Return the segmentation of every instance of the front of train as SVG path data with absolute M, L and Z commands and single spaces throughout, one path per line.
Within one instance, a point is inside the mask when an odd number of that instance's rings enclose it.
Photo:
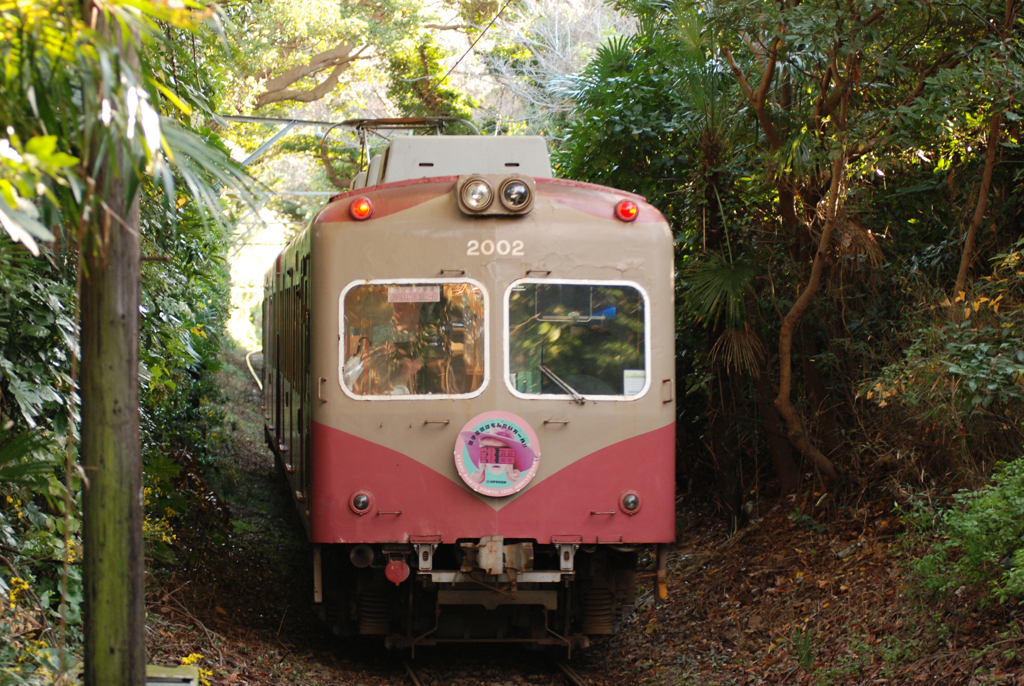
M 316 548 L 316 584 L 323 613 L 339 633 L 384 634 L 390 646 L 405 647 L 448 641 L 513 641 L 570 646 L 586 645 L 588 636 L 613 633 L 634 603 L 638 549 L 674 540 L 675 480 L 673 250 L 669 228 L 660 213 L 638 196 L 598 186 L 552 179 L 545 144 L 540 138 L 436 137 L 398 137 L 357 189 L 337 197 L 317 216 L 310 233 L 309 381 L 316 392 L 311 410 L 308 511 L 310 536 Z

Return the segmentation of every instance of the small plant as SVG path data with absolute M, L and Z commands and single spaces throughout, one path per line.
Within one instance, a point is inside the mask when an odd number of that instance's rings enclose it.
M 895 666 L 908 663 L 918 658 L 920 651 L 920 645 L 918 639 L 909 639 L 895 636 L 891 636 L 884 639 L 881 646 L 881 659 L 886 665 Z
M 789 515 L 789 519 L 795 523 L 803 526 L 816 533 L 824 533 L 829 531 L 830 527 L 819 522 L 811 516 L 801 512 L 799 507 L 796 507 L 793 512 Z
M 931 552 L 913 563 L 924 588 L 938 595 L 945 595 L 963 585 L 987 584 L 996 600 L 1002 604 L 1012 597 L 1024 598 L 1024 457 L 1009 463 L 1000 463 L 990 485 L 973 492 L 962 491 L 954 496 L 955 506 L 940 514 L 937 532 L 941 536 Z
M 814 631 L 806 627 L 794 627 L 793 635 L 792 637 L 794 649 L 798 664 L 802 670 L 809 670 L 814 664 L 816 655 L 815 636 Z

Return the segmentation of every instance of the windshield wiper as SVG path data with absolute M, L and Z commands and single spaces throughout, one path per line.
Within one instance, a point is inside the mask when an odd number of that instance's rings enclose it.
M 564 391 L 572 396 L 574 402 L 584 405 L 586 401 L 586 398 L 558 376 L 544 364 L 540 364 L 538 369 L 549 378 Z

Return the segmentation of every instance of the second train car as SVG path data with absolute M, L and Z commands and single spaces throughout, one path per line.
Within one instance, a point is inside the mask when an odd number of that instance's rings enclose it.
M 266 274 L 263 315 L 265 437 L 286 477 L 313 549 L 314 603 L 338 634 L 382 634 L 391 647 L 413 647 L 447 641 L 503 641 L 585 647 L 590 636 L 614 633 L 635 602 L 637 547 L 673 541 L 675 516 L 673 239 L 664 217 L 640 196 L 601 186 L 553 178 L 545 141 L 540 137 L 399 136 L 282 251 Z

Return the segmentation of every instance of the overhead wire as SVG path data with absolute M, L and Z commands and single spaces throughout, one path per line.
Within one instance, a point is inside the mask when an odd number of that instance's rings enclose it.
M 500 17 L 508 6 L 511 4 L 512 0 L 507 0 L 504 4 L 498 11 L 488 24 L 444 76 L 437 80 L 434 85 L 428 93 L 428 95 L 434 94 L 436 90 L 445 79 L 450 76 L 468 54 L 472 52 L 477 44 Z

